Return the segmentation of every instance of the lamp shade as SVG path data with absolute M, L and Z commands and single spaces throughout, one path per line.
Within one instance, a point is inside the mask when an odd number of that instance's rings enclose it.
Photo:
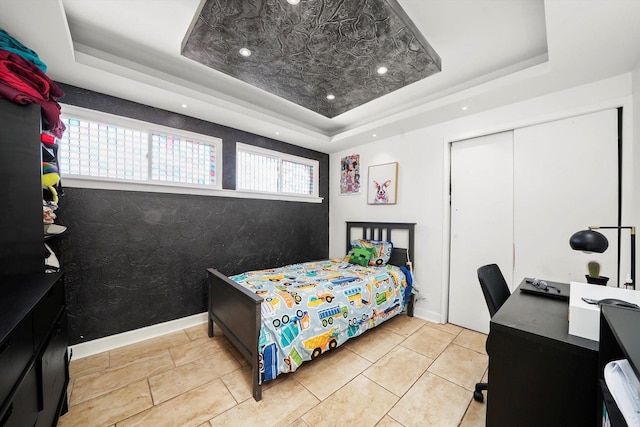
M 590 230 L 583 230 L 577 232 L 572 235 L 569 242 L 572 249 L 587 252 L 603 253 L 608 247 L 608 240 L 604 235 L 596 231 Z

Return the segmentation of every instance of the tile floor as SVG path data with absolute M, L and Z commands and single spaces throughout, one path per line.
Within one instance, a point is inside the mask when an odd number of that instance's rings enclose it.
M 295 373 L 283 375 L 263 386 L 263 400 L 257 403 L 252 397 L 249 366 L 221 333 L 212 339 L 207 336 L 206 324 L 70 362 L 69 412 L 60 418 L 58 426 L 103 426 L 107 427 L 144 426 L 191 426 L 195 427 L 238 426 L 484 426 L 485 406 L 472 400 L 472 391 L 476 382 L 486 377 L 488 359 L 485 350 L 485 335 L 448 324 L 442 325 L 400 315 L 310 362 L 305 363 Z

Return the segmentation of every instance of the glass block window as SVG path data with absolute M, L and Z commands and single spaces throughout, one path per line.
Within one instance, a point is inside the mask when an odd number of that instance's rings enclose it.
M 308 195 L 313 194 L 314 174 L 314 168 L 310 165 L 283 160 L 282 163 L 282 191 L 286 193 L 291 193 Z
M 69 117 L 62 117 L 67 128 L 60 142 L 60 148 L 58 154 L 59 165 L 63 174 L 68 175 L 136 180 L 143 181 L 148 180 L 148 167 L 146 158 L 148 153 L 148 136 L 146 132 L 114 126 L 103 123 Z
M 236 156 L 236 189 L 239 190 L 309 196 L 318 196 L 318 161 L 239 143 L 237 143 Z
M 115 181 L 198 187 L 221 188 L 218 181 L 219 169 L 218 164 L 221 141 L 217 139 L 188 133 L 177 130 L 92 111 L 80 111 L 76 113 L 75 109 L 65 108 L 61 117 L 67 128 L 60 142 L 58 160 L 62 175 L 70 177 L 85 178 Z
M 163 135 L 153 134 L 151 138 L 151 179 L 160 181 L 184 183 L 202 185 L 216 185 L 216 147 L 209 144 L 204 144 L 199 141 Z
M 241 150 L 237 151 L 237 177 L 236 188 L 238 189 L 268 192 L 278 192 L 279 158 Z

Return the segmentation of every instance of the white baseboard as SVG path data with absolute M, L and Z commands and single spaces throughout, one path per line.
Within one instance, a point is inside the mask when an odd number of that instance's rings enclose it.
M 202 313 L 158 324 L 114 335 L 82 343 L 70 346 L 69 353 L 73 360 L 79 359 L 127 345 L 128 345 L 174 332 L 199 325 L 207 322 L 207 312 Z
M 414 316 L 419 318 L 425 320 L 435 323 L 441 323 L 441 317 L 439 313 L 436 313 L 428 310 L 422 309 L 416 307 L 415 309 L 414 307 Z

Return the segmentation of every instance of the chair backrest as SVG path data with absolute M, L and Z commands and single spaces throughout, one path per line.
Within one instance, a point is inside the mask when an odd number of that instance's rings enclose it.
M 509 297 L 510 295 L 510 291 L 506 282 L 499 268 L 496 264 L 491 264 L 480 267 L 477 271 L 478 277 L 489 311 L 492 318 L 495 314 Z

